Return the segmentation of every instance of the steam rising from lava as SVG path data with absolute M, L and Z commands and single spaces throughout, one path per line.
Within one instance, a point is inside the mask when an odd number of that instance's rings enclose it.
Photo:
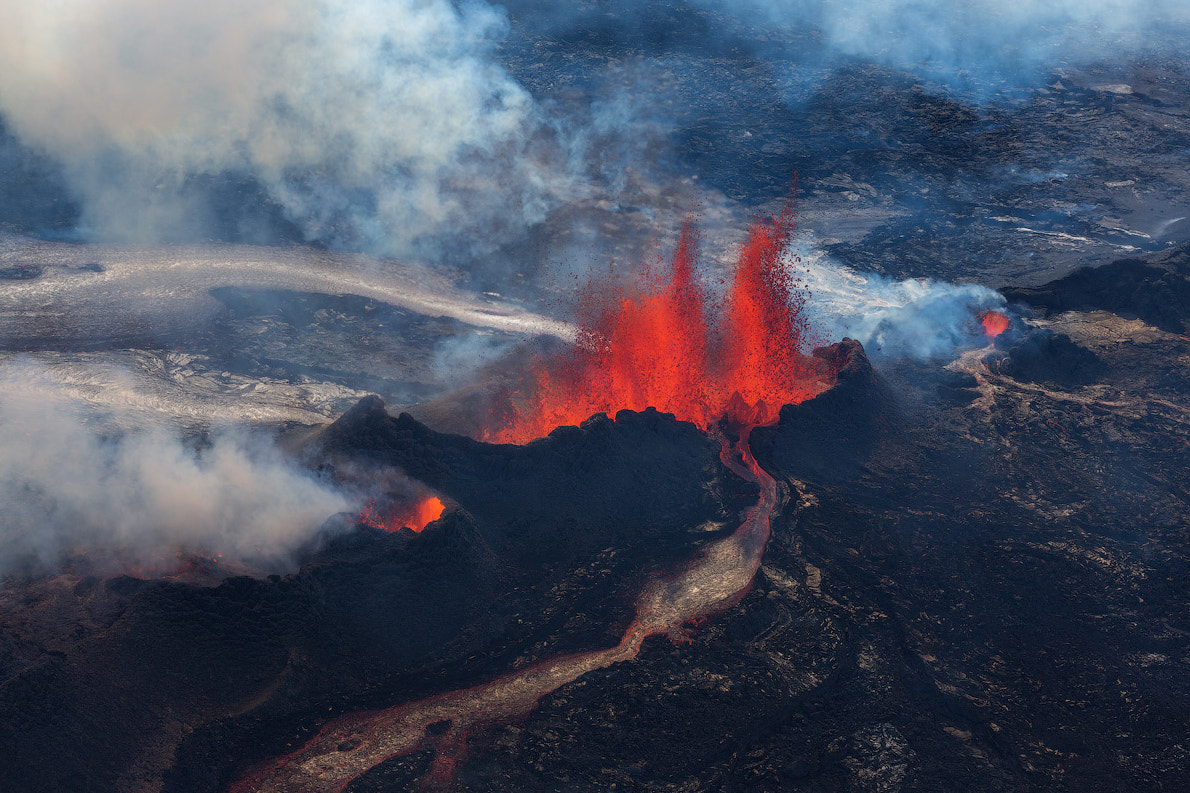
M 1006 300 L 995 290 L 976 284 L 955 284 L 924 279 L 897 281 L 872 273 L 861 273 L 836 263 L 818 253 L 803 253 L 805 281 L 815 299 L 805 307 L 809 318 L 816 328 L 835 336 L 849 336 L 860 341 L 872 359 L 894 359 L 903 357 L 921 360 L 954 355 L 960 348 L 983 344 L 985 329 L 979 318 L 1004 306 Z
M 488 439 L 523 443 L 562 425 L 575 425 L 598 411 L 613 416 L 618 410 L 653 407 L 704 427 L 725 415 L 743 424 L 769 421 L 781 405 L 804 401 L 830 386 L 835 374 L 825 361 L 802 354 L 809 335 L 804 310 L 806 296 L 783 261 L 794 224 L 792 204 L 770 221 L 754 220 L 739 254 L 734 279 L 721 305 L 712 305 L 696 277 L 698 232 L 693 220 L 685 225 L 668 273 L 660 273 L 660 262 L 630 279 L 592 281 L 580 296 L 578 341 L 571 355 L 541 361 L 511 400 L 495 412 Z
M 98 572 L 106 572 L 104 556 L 114 569 L 154 568 L 161 573 L 182 554 L 246 560 L 271 568 L 287 567 L 291 553 L 310 541 L 327 517 L 350 506 L 344 495 L 288 462 L 268 440 L 243 434 L 217 434 L 205 448 L 189 448 L 172 432 L 155 427 L 132 433 L 96 428 L 98 417 L 55 395 L 52 383 L 39 388 L 40 370 L 36 364 L 17 361 L 0 370 L 0 497 L 4 507 L 0 531 L 0 575 L 22 567 L 50 566 L 75 553 L 85 553 Z

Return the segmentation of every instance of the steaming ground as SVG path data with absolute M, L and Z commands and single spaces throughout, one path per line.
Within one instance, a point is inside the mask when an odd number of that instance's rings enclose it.
M 331 418 L 364 393 L 377 390 L 396 404 L 408 404 L 435 395 L 520 340 L 542 333 L 569 337 L 570 327 L 493 295 L 462 292 L 445 276 L 426 267 L 296 248 L 241 246 L 146 247 L 61 244 L 7 235 L 0 238 L 0 298 L 0 349 L 34 352 L 66 390 L 92 404 L 138 412 L 171 414 L 180 421 L 224 419 L 313 423 Z
M 812 297 L 807 306 L 812 328 L 829 338 L 851 337 L 861 342 L 875 362 L 907 357 L 915 360 L 952 359 L 959 351 L 987 341 L 977 321 L 978 312 L 1003 308 L 1006 301 L 997 291 L 979 284 L 956 284 L 924 278 L 896 280 L 874 273 L 861 273 L 835 261 L 814 246 L 812 233 L 803 236 L 802 252 L 789 266 L 802 280 Z

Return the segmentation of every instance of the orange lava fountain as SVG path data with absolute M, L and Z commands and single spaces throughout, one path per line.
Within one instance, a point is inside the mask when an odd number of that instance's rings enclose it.
M 740 251 L 733 282 L 721 304 L 712 304 L 696 276 L 699 235 L 695 221 L 687 220 L 667 274 L 659 274 L 650 266 L 631 280 L 592 282 L 581 292 L 578 315 L 579 333 L 571 355 L 539 361 L 509 405 L 496 412 L 503 418 L 484 434 L 483 440 L 524 443 L 563 425 L 575 425 L 599 411 L 613 417 L 621 409 L 642 410 L 650 406 L 705 427 L 725 416 L 743 426 L 775 420 L 775 408 L 809 399 L 832 385 L 835 374 L 824 361 L 801 354 L 809 332 L 803 312 L 806 294 L 783 263 L 796 217 L 792 201 L 776 218 L 754 220 Z
M 989 310 L 982 313 L 979 318 L 986 334 L 989 339 L 993 339 L 1010 327 L 1010 320 L 1007 314 L 993 310 Z

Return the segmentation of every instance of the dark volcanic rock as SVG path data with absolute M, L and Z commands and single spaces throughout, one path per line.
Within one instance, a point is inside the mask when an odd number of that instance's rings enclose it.
M 792 499 L 773 522 L 774 533 L 754 588 L 738 607 L 707 625 L 686 647 L 649 641 L 636 661 L 593 673 L 547 697 L 529 719 L 476 738 L 459 775 L 459 790 L 690 791 L 1071 791 L 1163 790 L 1184 788 L 1190 693 L 1183 670 L 1190 657 L 1190 606 L 1183 580 L 1190 572 L 1185 471 L 1190 464 L 1184 397 L 1154 395 L 1125 364 L 1139 353 L 1112 336 L 1121 365 L 1111 367 L 1111 392 L 1098 383 L 1073 393 L 1035 386 L 985 369 L 972 358 L 948 381 L 979 400 L 936 400 L 937 377 L 898 377 L 896 421 L 878 419 L 888 400 L 855 356 L 848 387 L 783 411 L 779 425 L 756 430 L 758 458 L 780 466 Z M 1184 342 L 1146 331 L 1161 338 L 1152 355 L 1167 366 L 1187 353 Z M 1086 338 L 1121 333 L 1123 322 L 1104 314 Z M 829 446 L 836 422 L 868 441 Z M 842 477 L 813 458 L 841 454 L 850 461 Z M 356 791 L 382 791 L 363 778 Z
M 1035 382 L 1062 387 L 1071 387 L 1094 383 L 1105 369 L 1104 365 L 1094 353 L 1074 343 L 1067 335 L 1046 329 L 1032 329 L 1026 333 L 1018 335 L 1005 333 L 996 339 L 997 352 L 985 356 L 984 362 L 992 370 L 1020 381 Z
M 473 514 L 484 537 L 502 557 L 530 571 L 544 564 L 562 564 L 605 547 L 649 544 L 655 557 L 682 552 L 691 533 L 710 516 L 728 517 L 716 499 L 725 475 L 717 459 L 719 445 L 696 427 L 650 408 L 643 412 L 621 411 L 614 421 L 599 413 L 577 427 L 560 427 L 546 437 L 522 446 L 488 444 L 430 429 L 406 414 L 391 418 L 378 398 L 369 396 L 327 429 L 316 444 L 320 455 L 347 455 L 352 459 L 397 467 L 449 497 Z
M 80 579 L 57 587 L 67 601 L 119 597 L 99 626 L 79 641 L 60 640 L 61 651 L 12 663 L 0 685 L 0 753 L 23 761 L 0 766 L 0 789 L 17 791 L 129 790 L 213 791 L 246 763 L 271 758 L 337 713 L 378 707 L 476 683 L 540 656 L 614 644 L 631 618 L 639 577 L 692 553 L 754 497 L 718 460 L 719 446 L 693 427 L 654 411 L 620 414 L 615 422 L 600 416 L 524 447 L 488 445 L 432 431 L 406 415 L 390 418 L 377 398 L 365 399 L 322 434 L 319 442 L 338 464 L 400 466 L 440 491 L 451 506 L 424 531 L 389 534 L 339 518 L 328 523 L 325 546 L 307 556 L 298 573 L 261 580 L 233 577 L 217 587 L 120 577 L 103 586 Z M 0 645 L 18 647 L 9 637 L 33 612 L 18 610 Z M 41 599 L 52 581 L 29 583 L 23 602 Z
M 32 280 L 38 278 L 43 273 L 44 269 L 42 265 L 34 263 L 20 263 L 6 266 L 0 267 L 0 280 L 20 281 L 21 280 Z
M 1128 318 L 1138 318 L 1163 330 L 1174 333 L 1190 333 L 1190 245 L 1181 245 L 1176 248 L 1142 257 L 1121 259 L 1101 266 L 1080 268 L 1065 277 L 1036 288 L 1003 289 L 1005 297 L 1053 312 L 1071 311 L 1106 310 Z
M 795 405 L 783 406 L 776 426 L 755 428 L 751 436 L 751 447 L 758 462 L 768 471 L 799 479 L 840 479 L 856 474 L 879 439 L 882 429 L 893 416 L 892 399 L 876 376 L 860 342 L 846 338 L 839 343 L 814 350 L 814 356 L 828 361 L 838 373 L 835 385 L 814 399 Z

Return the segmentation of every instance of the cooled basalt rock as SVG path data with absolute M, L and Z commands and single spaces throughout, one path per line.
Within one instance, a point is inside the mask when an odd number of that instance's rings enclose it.
M 1129 318 L 1138 318 L 1153 326 L 1172 333 L 1190 333 L 1190 245 L 1181 245 L 1169 250 L 1138 257 L 1122 259 L 1096 267 L 1079 268 L 1065 277 L 1039 287 L 1002 290 L 1006 298 L 1044 309 L 1049 312 L 1104 310 Z
M 32 793 L 73 790 L 215 792 L 248 764 L 273 757 L 338 713 L 370 709 L 468 686 L 542 657 L 615 644 L 634 614 L 633 603 L 642 578 L 689 557 L 707 540 L 733 528 L 737 511 L 754 502 L 755 493 L 720 464 L 719 445 L 694 427 L 654 411 L 596 417 L 523 447 L 489 445 L 431 430 L 407 415 L 391 418 L 378 398 L 366 398 L 315 439 L 326 466 L 399 466 L 436 489 L 449 504 L 444 515 L 421 532 L 385 533 L 340 515 L 327 523 L 322 544 L 306 552 L 298 572 L 261 580 L 239 577 L 215 586 L 118 578 L 109 587 L 85 579 L 62 582 L 63 598 L 79 602 L 109 590 L 118 597 L 104 614 L 105 624 L 52 652 L 0 667 L 0 754 L 23 762 L 0 764 L 0 789 Z M 28 582 L 23 601 L 36 603 L 56 581 Z M 0 648 L 17 645 L 6 634 L 27 629 L 5 620 Z
M 991 371 L 1022 381 L 1035 382 L 1061 387 L 1074 387 L 1095 382 L 1105 369 L 1104 365 L 1094 353 L 1074 343 L 1067 335 L 1046 329 L 1032 329 L 1026 333 L 1012 336 L 996 337 L 996 351 L 984 357 L 984 362 Z
M 799 479 L 823 478 L 832 480 L 849 477 L 861 470 L 865 458 L 878 440 L 881 429 L 894 415 L 891 398 L 874 371 L 861 344 L 854 339 L 846 338 L 835 344 L 814 350 L 813 355 L 829 362 L 838 373 L 834 386 L 812 399 L 799 404 L 782 406 L 778 422 L 770 427 L 758 427 L 751 432 L 751 447 L 757 460 L 768 471 Z
M 599 413 L 576 427 L 560 427 L 546 437 L 522 446 L 485 444 L 465 437 L 434 431 L 405 413 L 391 418 L 377 397 L 367 397 L 331 426 L 313 444 L 321 457 L 397 467 L 466 508 L 475 518 L 484 539 L 508 561 L 531 570 L 545 563 L 558 564 L 605 548 L 650 543 L 653 553 L 679 552 L 690 532 L 710 518 L 727 521 L 730 508 L 751 498 L 754 489 L 740 481 L 730 487 L 739 494 L 724 501 L 724 483 L 731 478 L 718 461 L 718 444 L 694 426 L 650 408 L 642 412 L 620 411 L 614 421 Z

